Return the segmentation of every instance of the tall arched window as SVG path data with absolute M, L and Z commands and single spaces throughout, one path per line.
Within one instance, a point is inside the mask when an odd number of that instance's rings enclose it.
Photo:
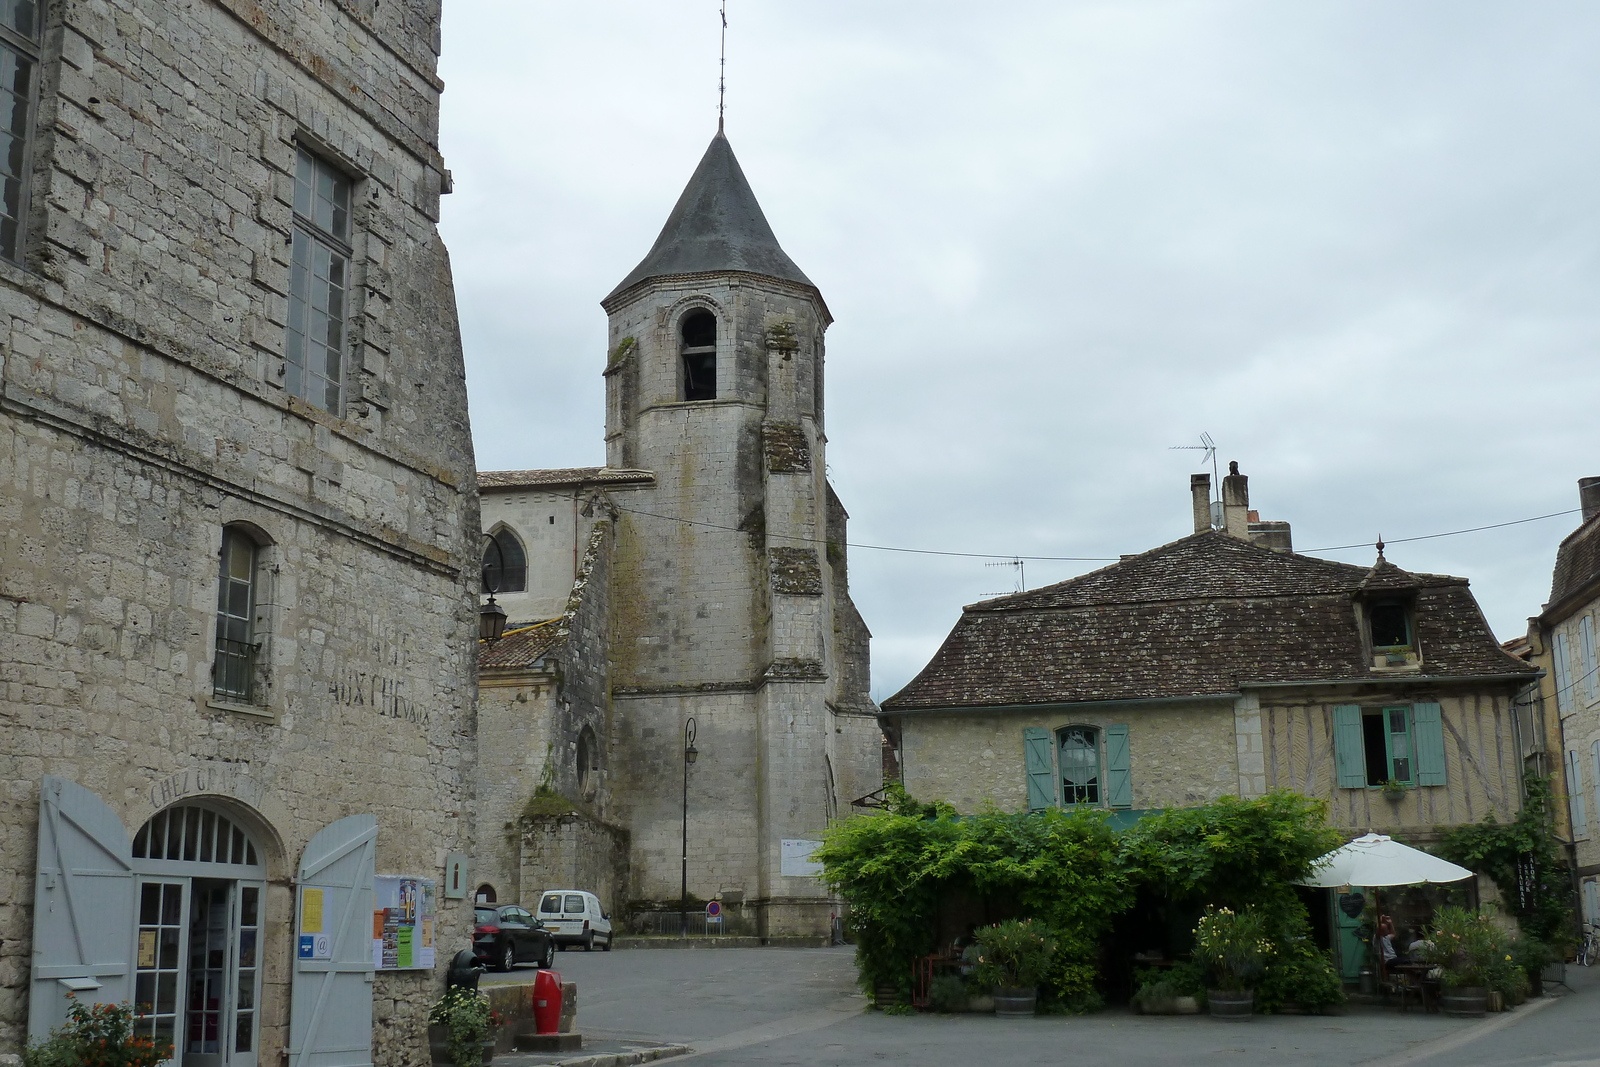
M 221 699 L 245 704 L 252 702 L 257 646 L 255 619 L 258 545 L 241 527 L 224 527 L 220 552 L 219 581 L 214 643 L 213 684 L 214 695 Z
M 491 535 L 491 543 L 486 545 L 482 562 L 484 588 L 486 592 L 500 593 L 525 591 L 527 587 L 527 570 L 525 553 L 521 542 L 509 528 L 502 527 Z
M 717 324 L 715 316 L 707 310 L 691 311 L 683 320 L 681 327 L 683 382 L 683 396 L 686 401 L 712 400 L 716 398 L 716 344 Z
M 599 755 L 596 734 L 590 726 L 585 725 L 579 735 L 576 752 L 577 776 L 579 791 L 586 799 L 593 796 L 597 782 L 596 775 L 599 765 Z
M 1062 799 L 1064 804 L 1099 804 L 1101 800 L 1099 742 L 1099 730 L 1089 726 L 1071 726 L 1058 731 L 1059 767 L 1062 780 Z

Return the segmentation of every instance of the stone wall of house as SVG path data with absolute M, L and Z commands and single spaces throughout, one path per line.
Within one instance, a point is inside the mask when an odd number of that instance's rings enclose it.
M 629 858 L 628 832 L 575 810 L 564 813 L 527 816 L 520 820 L 521 859 L 520 882 L 523 887 L 520 902 L 531 910 L 537 910 L 539 894 L 550 889 L 575 889 L 595 893 L 603 910 L 613 915 L 614 929 L 621 933 L 625 922 L 619 901 L 626 900 Z
M 261 1050 L 287 1046 L 291 876 L 312 833 L 346 814 L 377 815 L 377 871 L 442 877 L 446 852 L 470 850 L 477 513 L 463 374 L 448 261 L 435 229 L 443 171 L 436 146 L 438 1 L 369 2 L 76 0 L 48 6 L 24 267 L 0 262 L 0 515 L 0 996 L 0 1051 L 15 1051 L 25 1028 L 40 777 L 53 773 L 80 783 L 110 804 L 130 834 L 168 803 L 201 800 L 227 809 L 252 831 L 269 869 Z M 284 394 L 282 379 L 293 170 L 299 144 L 357 176 L 346 400 L 330 413 Z M 210 670 L 222 528 L 245 527 L 262 543 L 258 580 L 259 693 L 248 707 L 214 703 Z M 424 1007 L 436 990 L 432 974 L 380 973 L 373 984 L 376 1062 L 387 1066 L 425 1061 Z M 441 961 L 470 937 L 470 910 L 441 900 Z
M 1234 715 L 1231 701 L 1138 703 L 1071 709 L 906 714 L 901 717 L 900 766 L 905 789 L 919 800 L 947 799 L 961 813 L 975 813 L 991 802 L 1004 811 L 1024 811 L 1027 803 L 1023 730 L 1031 726 L 1053 731 L 1069 725 L 1127 725 L 1133 809 L 1191 806 L 1238 792 L 1238 762 Z
M 575 486 L 550 489 L 485 489 L 481 495 L 482 519 L 486 534 L 504 527 L 512 531 L 523 545 L 527 560 L 527 588 L 519 592 L 497 592 L 496 599 L 507 613 L 509 627 L 551 619 L 563 614 L 580 561 L 589 522 L 579 514 L 580 504 Z
M 492 885 L 497 902 L 521 902 L 522 837 L 520 822 L 553 757 L 552 731 L 557 703 L 557 679 L 553 671 L 536 668 L 514 671 L 483 671 L 479 679 L 478 720 L 478 775 L 476 786 L 477 838 L 470 877 L 473 886 Z
M 1329 823 L 1353 833 L 1397 833 L 1414 842 L 1435 838 L 1437 828 L 1476 822 L 1491 814 L 1504 823 L 1521 809 L 1522 762 L 1510 712 L 1511 693 L 1476 690 L 1410 690 L 1401 686 L 1386 692 L 1369 686 L 1342 692 L 1323 692 L 1297 698 L 1262 698 L 1262 727 L 1266 772 L 1270 787 L 1290 789 L 1329 801 Z M 1332 741 L 1333 705 L 1354 704 L 1371 707 L 1427 700 L 1441 704 L 1446 764 L 1446 785 L 1409 789 L 1399 801 L 1386 800 L 1378 788 L 1338 788 Z

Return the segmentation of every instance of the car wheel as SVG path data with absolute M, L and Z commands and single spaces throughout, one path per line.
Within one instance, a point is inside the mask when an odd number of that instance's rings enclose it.
M 584 950 L 587 952 L 592 952 L 594 945 L 594 934 L 591 930 L 586 936 L 584 942 Z
M 603 951 L 607 952 L 611 951 L 614 934 L 608 934 L 603 945 Z
M 500 962 L 499 970 L 509 972 L 513 970 L 516 963 L 514 945 L 508 942 L 504 945 Z
M 552 942 L 547 941 L 544 948 L 543 956 L 539 964 L 541 968 L 546 970 L 553 969 L 555 947 Z

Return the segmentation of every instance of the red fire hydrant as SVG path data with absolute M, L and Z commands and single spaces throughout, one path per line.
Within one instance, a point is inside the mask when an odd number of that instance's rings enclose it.
M 532 995 L 534 1020 L 537 1034 L 558 1034 L 562 1010 L 563 990 L 560 973 L 551 970 L 540 969 L 536 975 Z

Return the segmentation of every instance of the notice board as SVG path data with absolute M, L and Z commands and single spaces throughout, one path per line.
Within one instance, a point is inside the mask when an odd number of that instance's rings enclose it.
M 436 883 L 433 879 L 405 876 L 376 875 L 374 879 L 374 900 L 372 942 L 373 964 L 375 970 L 431 969 L 435 960 Z

